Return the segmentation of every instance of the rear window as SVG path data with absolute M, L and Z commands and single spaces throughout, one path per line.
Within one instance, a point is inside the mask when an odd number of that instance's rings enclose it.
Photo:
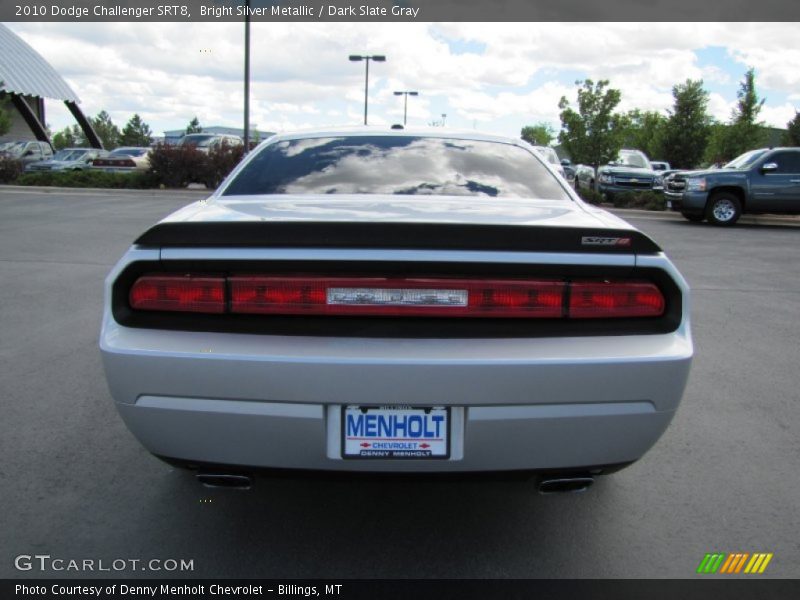
M 535 198 L 569 200 L 568 196 L 555 177 L 527 150 L 514 145 L 496 142 L 407 136 L 355 136 L 348 137 L 314 138 L 280 141 L 264 147 L 229 184 L 223 195 L 292 194 L 363 194 L 442 195 Z

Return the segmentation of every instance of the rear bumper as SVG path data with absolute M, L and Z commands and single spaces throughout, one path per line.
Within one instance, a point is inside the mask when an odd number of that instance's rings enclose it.
M 561 469 L 636 461 L 657 441 L 674 415 L 687 380 L 692 353 L 691 341 L 680 332 L 662 335 L 585 338 L 434 340 L 342 339 L 140 330 L 105 322 L 100 343 L 108 381 L 118 409 L 128 428 L 151 453 L 185 461 L 259 467 L 359 471 L 426 472 L 494 471 L 528 469 Z M 346 405 L 376 405 L 451 406 L 451 455 L 448 460 L 342 460 L 341 455 L 341 406 Z
M 664 255 L 635 257 L 637 265 L 662 269 L 670 274 L 683 293 L 683 319 L 675 331 L 659 334 L 571 337 L 447 339 L 328 337 L 150 329 L 121 326 L 113 317 L 110 300 L 113 283 L 129 261 L 166 259 L 167 251 L 132 249 L 107 278 L 106 303 L 99 345 L 108 382 L 118 411 L 133 434 L 151 453 L 185 462 L 254 467 L 379 472 L 450 472 L 569 469 L 635 462 L 658 440 L 675 413 L 687 381 L 693 352 L 689 320 L 690 309 L 687 284 Z M 436 460 L 342 459 L 341 454 L 341 421 L 343 405 L 451 406 L 450 457 Z M 632 263 L 633 257 L 584 255 L 580 259 L 605 264 Z M 456 253 L 405 252 L 401 256 L 407 262 Z M 540 255 L 538 261 L 560 262 L 561 255 Z M 496 258 L 489 252 L 470 255 L 470 260 Z M 338 258 L 336 251 L 323 251 L 329 261 Z M 380 251 L 369 250 L 375 261 L 383 258 Z M 515 258 L 506 252 L 505 262 Z

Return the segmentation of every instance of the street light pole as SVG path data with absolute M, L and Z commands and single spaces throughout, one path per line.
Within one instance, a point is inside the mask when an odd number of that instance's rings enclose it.
M 350 55 L 348 60 L 355 62 L 362 61 L 362 60 L 366 61 L 365 78 L 365 90 L 364 113 L 364 125 L 367 125 L 368 105 L 368 92 L 369 70 L 369 64 L 370 60 L 378 62 L 385 62 L 386 58 L 385 55 Z
M 396 96 L 404 95 L 404 118 L 403 125 L 405 126 L 407 123 L 407 109 L 408 97 L 409 95 L 413 96 L 417 96 L 420 94 L 416 91 L 395 91 L 394 94 Z
M 249 134 L 250 128 L 249 124 L 250 82 L 250 13 L 249 8 L 250 4 L 250 0 L 246 0 L 245 27 L 245 41 L 244 64 L 244 136 L 244 154 L 247 154 L 249 150 Z

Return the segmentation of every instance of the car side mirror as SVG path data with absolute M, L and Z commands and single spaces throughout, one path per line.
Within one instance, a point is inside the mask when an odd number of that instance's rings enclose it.
M 33 150 L 29 150 L 24 153 L 24 156 L 32 156 L 34 155 L 34 151 Z
M 762 165 L 761 169 L 764 173 L 776 171 L 778 168 L 778 164 L 773 162 L 769 162 Z

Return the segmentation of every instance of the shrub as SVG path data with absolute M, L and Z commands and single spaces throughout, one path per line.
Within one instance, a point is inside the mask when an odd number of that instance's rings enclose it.
M 578 191 L 579 196 L 586 202 L 594 205 L 598 205 L 602 204 L 603 200 L 603 196 L 594 190 L 581 188 Z
M 20 185 L 70 187 L 129 189 L 140 189 L 154 187 L 151 177 L 148 173 L 139 172 L 129 173 L 112 173 L 90 170 L 80 171 L 42 172 L 23 173 L 15 182 Z
M 646 210 L 661 211 L 666 210 L 666 201 L 662 194 L 649 191 L 642 191 L 638 192 L 630 192 L 614 195 L 612 203 L 615 208 L 638 208 Z
M 212 149 L 208 155 L 208 165 L 205 177 L 201 182 L 211 189 L 216 188 L 221 182 L 234 168 L 241 160 L 244 154 L 244 149 L 243 145 L 229 145 L 224 142 L 222 144 Z
M 155 146 L 150 155 L 150 169 L 155 185 L 161 185 L 167 187 L 185 187 L 190 183 L 201 183 L 210 188 L 215 188 L 231 171 L 239 162 L 243 155 L 243 146 L 239 145 L 235 146 L 224 143 L 211 149 L 208 154 L 198 151 L 194 146 L 186 145 L 172 145 L 160 144 Z
M 13 158 L 0 156 L 0 183 L 10 183 L 19 177 L 23 170 L 21 162 Z
M 189 183 L 196 182 L 204 183 L 209 171 L 207 155 L 200 152 L 193 146 L 187 145 L 179 145 L 157 144 L 150 153 L 150 173 L 156 186 L 161 185 L 167 187 L 186 187 Z

